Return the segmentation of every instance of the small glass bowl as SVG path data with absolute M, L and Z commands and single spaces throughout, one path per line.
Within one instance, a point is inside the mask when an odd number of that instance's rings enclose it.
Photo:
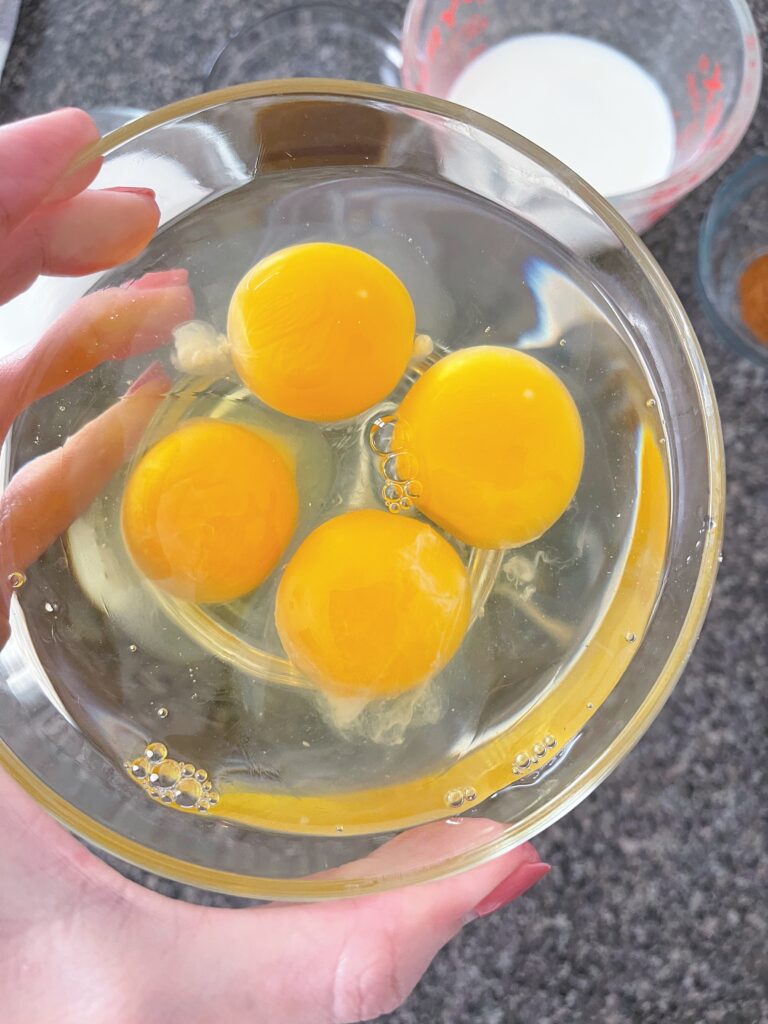
M 759 340 L 742 320 L 739 307 L 738 286 L 742 273 L 754 259 L 768 252 L 768 154 L 754 156 L 727 178 L 717 191 L 701 226 L 698 256 L 698 279 L 701 302 L 712 325 L 720 338 L 739 354 L 763 366 L 768 365 L 768 343 Z
M 352 7 L 348 3 L 322 2 L 303 2 L 266 15 L 232 37 L 214 58 L 205 81 L 206 91 L 247 82 L 294 77 L 330 77 L 399 86 L 401 59 L 397 30 L 381 17 L 379 11 Z

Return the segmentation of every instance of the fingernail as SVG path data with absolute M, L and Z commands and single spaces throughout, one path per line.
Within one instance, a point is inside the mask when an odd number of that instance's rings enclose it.
M 155 199 L 156 195 L 155 191 L 151 188 L 139 187 L 122 187 L 118 186 L 104 189 L 101 191 L 107 191 L 111 192 L 133 194 L 154 199 Z
M 125 284 L 124 287 L 130 287 L 140 290 L 149 290 L 187 285 L 188 281 L 188 270 L 181 268 L 172 269 L 146 273 L 140 278 Z
M 551 868 L 549 864 L 539 862 L 522 864 L 510 875 L 505 879 L 472 910 L 471 919 L 487 916 L 521 896 L 549 872 Z
M 171 382 L 163 366 L 159 361 L 155 361 L 132 383 L 125 393 L 126 397 L 134 394 L 149 383 L 157 381 L 162 382 L 165 386 L 170 387 Z

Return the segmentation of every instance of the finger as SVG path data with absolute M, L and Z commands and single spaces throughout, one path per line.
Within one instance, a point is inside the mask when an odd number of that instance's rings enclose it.
M 195 993 L 183 1015 L 188 1024 L 205 1024 L 226 999 L 230 1024 L 262 1020 L 275 1024 L 342 1024 L 366 1020 L 391 1011 L 405 1000 L 438 950 L 469 920 L 519 896 L 548 871 L 530 844 L 526 844 L 476 869 L 441 881 L 364 898 L 312 906 L 278 906 L 236 913 L 174 905 L 174 928 L 181 934 L 195 934 L 196 963 L 216 963 L 216 971 L 209 973 L 203 990 L 194 975 L 195 963 L 162 964 L 162 943 L 158 943 L 156 966 L 174 980 L 168 1004 L 176 1007 L 185 1001 L 185 992 Z M 364 862 L 367 872 L 391 875 L 417 864 L 444 860 L 502 832 L 501 825 L 469 818 L 453 824 L 439 823 L 406 833 Z M 360 864 L 350 870 L 360 874 Z
M 124 288 L 110 288 L 85 296 L 62 314 L 31 349 L 0 361 L 0 443 L 14 418 L 32 402 L 65 386 L 103 362 L 146 353 L 167 341 L 175 326 L 194 317 L 194 299 L 187 283 L 187 273 L 183 268 L 148 274 Z
M 170 380 L 159 364 L 154 364 L 128 391 L 121 400 L 90 422 L 65 442 L 63 446 L 27 463 L 12 479 L 0 501 L 0 591 L 5 593 L 4 606 L 7 612 L 11 573 L 24 573 L 37 559 L 87 508 L 133 451 L 170 385 Z
M 112 189 L 84 192 L 64 202 L 43 206 L 25 220 L 3 243 L 3 252 L 0 256 L 0 303 L 5 302 L 26 289 L 40 274 L 57 275 L 83 275 L 113 267 L 134 257 L 146 247 L 158 226 L 160 213 L 151 189 Z
M 68 173 L 70 165 L 81 152 L 99 138 L 98 128 L 83 110 L 68 108 L 48 114 L 13 123 L 0 128 L 0 239 L 7 235 L 45 201 L 59 201 L 75 195 L 88 186 L 99 170 L 100 161 L 96 159 L 74 173 Z

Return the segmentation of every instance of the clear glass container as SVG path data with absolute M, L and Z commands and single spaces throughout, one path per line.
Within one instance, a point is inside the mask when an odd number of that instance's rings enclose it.
M 759 42 L 753 18 L 745 0 L 713 0 L 702 5 L 698 0 L 630 0 L 618 6 L 608 0 L 532 0 L 512 3 L 500 0 L 410 0 L 402 37 L 403 62 L 402 75 L 404 87 L 446 98 L 454 82 L 470 61 L 501 40 L 527 33 L 564 33 L 586 37 L 609 45 L 634 60 L 656 80 L 669 101 L 675 120 L 677 142 L 671 170 L 664 180 L 636 192 L 608 197 L 638 233 L 646 230 L 726 161 L 739 143 L 753 117 L 760 94 L 762 72 Z
M 145 252 L 118 270 L 57 290 L 44 278 L 32 288 L 39 319 L 18 318 L 14 328 L 27 353 L 12 357 L 22 407 L 2 448 L 1 482 L 6 496 L 14 476 L 101 414 L 121 417 L 126 389 L 154 362 L 164 389 L 144 412 L 108 435 L 119 456 L 106 480 L 75 461 L 71 527 L 27 565 L 10 561 L 27 539 L 35 549 L 35 508 L 4 539 L 3 597 L 11 600 L 11 637 L 0 654 L 0 763 L 49 811 L 89 841 L 149 870 L 202 887 L 263 898 L 316 899 L 349 895 L 441 877 L 477 865 L 536 834 L 582 801 L 636 743 L 665 702 L 697 638 L 714 584 L 723 526 L 724 468 L 718 415 L 707 371 L 686 314 L 649 252 L 605 200 L 532 143 L 478 114 L 422 95 L 346 82 L 298 80 L 247 85 L 182 101 L 117 129 L 78 162 L 98 157 L 122 185 L 156 183 L 162 221 Z M 410 704 L 382 701 L 370 714 L 335 717 L 285 658 L 269 623 L 269 580 L 263 603 L 201 607 L 166 598 L 136 574 L 122 547 L 118 510 L 125 474 L 149 443 L 189 416 L 235 417 L 277 432 L 302 455 L 298 484 L 307 529 L 351 500 L 375 506 L 381 495 L 370 431 L 429 364 L 448 352 L 481 343 L 532 353 L 566 382 L 581 412 L 586 441 L 585 470 L 572 507 L 540 541 L 502 553 L 457 547 L 471 577 L 474 619 L 459 654 Z M 261 406 L 227 369 L 182 370 L 152 304 L 138 305 L 128 283 L 161 270 L 194 295 L 196 318 L 223 332 L 230 295 L 242 273 L 262 256 L 286 245 L 317 240 L 346 242 L 376 255 L 398 273 L 413 295 L 426 363 L 413 366 L 387 399 L 341 428 L 287 422 Z M 81 339 L 62 355 L 60 334 L 38 331 L 75 301 L 77 288 L 107 316 L 101 348 Z M 388 841 L 428 823 L 433 840 L 404 844 L 396 868 L 368 856 Z M 108 339 L 128 322 L 130 336 L 113 352 Z
M 399 85 L 401 57 L 397 27 L 390 24 L 378 6 L 356 7 L 343 3 L 310 0 L 264 15 L 228 40 L 212 61 L 205 82 L 205 89 L 216 89 L 252 81 L 289 77 L 334 77 L 394 86 Z
M 759 155 L 752 158 L 726 179 L 716 192 L 701 226 L 698 256 L 698 275 L 699 295 L 710 322 L 720 338 L 737 353 L 763 365 L 768 364 L 768 341 L 757 338 L 742 318 L 739 297 L 739 283 L 743 273 L 753 261 L 768 254 L 768 155 Z

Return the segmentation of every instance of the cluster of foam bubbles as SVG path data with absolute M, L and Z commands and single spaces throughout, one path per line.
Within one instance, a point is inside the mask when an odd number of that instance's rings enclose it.
M 220 797 L 210 781 L 206 770 L 168 757 L 168 750 L 162 742 L 151 742 L 147 746 L 142 756 L 123 764 L 129 775 L 150 797 L 163 804 L 190 811 L 206 812 L 218 803 Z
M 381 492 L 386 508 L 394 514 L 410 510 L 422 495 L 423 488 L 418 479 L 418 465 L 414 456 L 407 449 L 407 427 L 394 416 L 377 417 L 372 425 L 369 436 L 370 447 L 378 457 L 379 468 L 384 480 Z
M 445 794 L 444 800 L 446 805 L 453 809 L 459 808 L 466 803 L 471 803 L 475 801 L 477 797 L 476 790 L 470 786 L 462 788 L 458 788 L 450 790 Z
M 541 741 L 533 743 L 530 751 L 521 751 L 517 753 L 513 761 L 512 768 L 513 774 L 517 775 L 525 772 L 533 766 L 547 759 L 557 744 L 557 740 L 550 734 L 546 734 Z

